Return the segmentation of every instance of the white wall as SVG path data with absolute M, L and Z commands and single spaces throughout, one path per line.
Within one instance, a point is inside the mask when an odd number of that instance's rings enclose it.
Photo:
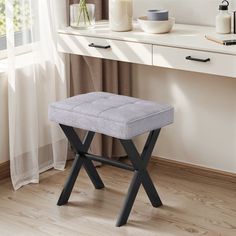
M 218 11 L 218 6 L 221 2 L 221 0 L 133 0 L 134 4 L 134 17 L 137 18 L 138 16 L 145 15 L 146 9 L 167 9 L 170 11 L 170 15 L 176 17 L 178 23 L 194 24 L 203 25 L 215 25 L 215 16 Z M 228 0 L 230 3 L 230 10 L 236 10 L 236 0 Z
M 7 115 L 8 117 L 7 102 L 7 80 L 5 75 L 1 73 L 0 74 L 0 164 L 8 160 L 9 160 L 9 152 L 8 133 L 8 124 L 7 119 L 8 121 Z
M 199 165 L 217 169 L 236 173 L 236 79 L 182 71 L 147 66 L 133 65 L 133 95 L 137 97 L 173 104 L 176 108 L 175 121 L 174 125 L 163 130 L 157 147 L 154 151 L 154 155 L 170 159 Z M 178 22 L 213 25 L 215 17 L 215 10 L 220 1 L 211 0 L 134 0 L 135 16 L 143 15 L 147 9 L 156 8 L 166 8 L 171 9 L 172 14 L 176 17 Z M 141 149 L 145 137 L 137 138 L 138 147 Z M 236 0 L 230 2 L 236 5 Z
M 175 108 L 175 121 L 174 125 L 162 130 L 161 137 L 153 155 L 170 159 L 204 166 L 236 173 L 236 79 L 201 74 L 175 70 L 168 70 L 163 68 L 133 65 L 133 96 L 145 99 L 164 102 L 172 104 Z M 139 138 L 137 142 L 139 147 L 143 146 L 144 138 Z

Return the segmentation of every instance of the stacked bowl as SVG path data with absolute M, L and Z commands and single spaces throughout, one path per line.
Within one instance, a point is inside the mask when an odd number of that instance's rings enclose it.
M 171 17 L 169 17 L 169 11 L 167 10 L 148 10 L 146 16 L 139 17 L 138 20 L 139 23 L 142 30 L 148 33 L 156 34 L 160 34 L 167 33 L 171 31 L 173 27 L 175 22 L 175 18 Z

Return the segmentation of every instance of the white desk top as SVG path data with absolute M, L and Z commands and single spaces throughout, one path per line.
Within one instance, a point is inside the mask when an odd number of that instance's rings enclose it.
M 167 34 L 149 34 L 142 31 L 136 22 L 134 23 L 134 27 L 133 31 L 125 32 L 116 32 L 110 31 L 109 26 L 107 21 L 101 21 L 96 23 L 96 27 L 94 29 L 86 30 L 79 30 L 69 27 L 59 30 L 59 33 L 63 33 L 77 35 L 92 37 L 121 40 L 124 41 L 137 42 L 156 45 L 166 46 L 198 50 L 228 54 L 232 55 L 236 55 L 236 45 L 230 46 L 226 46 L 215 43 L 205 39 L 205 35 L 209 35 L 214 36 L 221 39 L 236 39 L 236 34 L 223 35 L 219 35 L 215 33 L 215 28 L 211 27 L 177 24 L 175 25 L 171 33 Z

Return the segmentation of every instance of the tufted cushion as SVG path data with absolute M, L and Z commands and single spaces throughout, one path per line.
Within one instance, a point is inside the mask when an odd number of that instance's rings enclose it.
M 168 105 L 158 104 L 152 102 L 130 97 L 101 92 L 94 92 L 76 96 L 51 104 L 49 108 L 49 119 L 52 121 L 69 126 L 101 133 L 110 136 L 122 139 L 131 139 L 136 136 L 152 130 L 160 128 L 172 123 L 174 118 L 174 108 Z

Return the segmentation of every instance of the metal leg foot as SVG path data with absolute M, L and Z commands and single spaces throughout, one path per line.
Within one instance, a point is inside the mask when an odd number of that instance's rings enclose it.
M 133 205 L 139 189 L 141 184 L 142 179 L 140 173 L 137 171 L 135 171 L 135 173 L 129 188 L 126 198 L 124 203 L 119 217 L 117 221 L 116 226 L 119 227 L 127 223 L 127 221 L 131 211 Z
M 83 165 L 87 173 L 90 178 L 96 189 L 100 189 L 105 187 L 98 173 L 91 160 L 86 159 L 84 155 L 84 153 L 86 153 L 89 148 L 94 136 L 94 132 L 88 131 L 84 139 L 83 144 L 81 141 L 73 128 L 74 127 L 71 127 L 60 124 L 61 127 L 68 139 L 70 143 L 73 147 L 77 154 L 74 161 L 73 165 L 71 169 L 71 172 L 63 189 L 58 201 L 57 205 L 61 206 L 67 203 L 71 194 L 73 187 L 78 175 L 80 170 L 82 166 Z
M 140 156 L 138 152 L 132 141 L 133 140 L 120 140 L 124 148 L 130 159 L 133 166 L 136 171 L 130 186 L 127 196 L 119 217 L 116 226 L 120 226 L 125 225 L 127 221 L 137 194 L 140 186 L 142 184 L 146 192 L 153 207 L 158 207 L 162 205 L 161 199 L 160 198 L 150 177 L 146 169 L 152 153 L 154 147 L 157 139 L 160 133 L 160 129 L 157 130 L 151 131 L 149 135 L 141 155 Z
M 153 207 L 160 207 L 162 204 L 161 200 L 153 183 L 147 171 L 146 170 L 143 174 L 142 179 L 142 184 L 146 192 L 151 203 Z
M 59 206 L 63 205 L 67 203 L 71 194 L 72 190 L 78 175 L 83 163 L 83 161 L 77 154 L 76 156 L 72 166 L 70 175 L 69 176 L 64 187 L 57 203 Z

